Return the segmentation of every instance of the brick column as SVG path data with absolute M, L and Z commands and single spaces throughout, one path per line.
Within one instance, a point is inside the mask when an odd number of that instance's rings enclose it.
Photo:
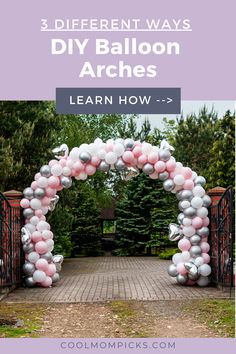
M 216 205 L 220 199 L 221 197 L 224 193 L 226 189 L 227 188 L 219 187 L 215 187 L 211 189 L 206 193 L 211 197 L 212 201 L 212 205 Z

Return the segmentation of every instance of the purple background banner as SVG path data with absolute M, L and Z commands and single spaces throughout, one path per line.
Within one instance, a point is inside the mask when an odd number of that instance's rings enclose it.
M 231 354 L 235 353 L 236 341 L 235 339 L 200 339 L 195 338 L 183 339 L 173 339 L 167 338 L 147 339 L 143 338 L 121 339 L 117 338 L 113 339 L 99 338 L 85 339 L 81 338 L 79 339 L 67 338 L 49 339 L 44 338 L 40 339 L 0 339 L 0 352 L 6 354 L 11 354 L 16 352 L 20 354 L 40 354 L 44 353 L 57 354 L 80 353 L 95 354 L 99 353 L 110 354 L 129 354 L 148 353 L 182 354 L 189 353 L 193 354 L 206 353 L 222 354 L 223 353 Z M 108 349 L 108 343 L 114 344 L 115 341 L 116 348 Z M 91 342 L 95 345 L 97 344 L 99 348 L 91 349 Z M 142 346 L 148 347 L 144 350 Z
M 46 100 L 55 100 L 55 87 L 181 87 L 183 100 L 234 100 L 236 95 L 235 84 L 235 50 L 235 22 L 236 4 L 235 0 L 222 1 L 204 0 L 195 1 L 183 0 L 174 1 L 166 0 L 161 1 L 149 0 L 142 2 L 135 0 L 121 0 L 117 1 L 105 0 L 94 1 L 90 0 L 83 1 L 75 0 L 42 0 L 38 1 L 26 0 L 17 1 L 9 0 L 1 3 L 0 20 L 0 41 L 1 45 L 0 60 L 0 100 L 23 100 L 27 99 Z M 111 18 L 170 19 L 190 19 L 192 32 L 105 32 L 40 32 L 41 18 L 52 20 L 56 18 Z M 162 42 L 171 41 L 178 41 L 181 46 L 181 55 L 123 55 L 119 56 L 105 55 L 99 57 L 95 55 L 95 37 L 108 39 L 112 41 L 120 41 L 126 37 L 136 37 L 138 41 Z M 92 65 L 101 64 L 107 65 L 122 60 L 131 65 L 141 64 L 145 66 L 152 64 L 157 65 L 157 76 L 153 78 L 89 78 L 78 78 L 83 63 L 86 59 L 90 61 Z M 84 56 L 76 55 L 50 55 L 50 38 L 90 38 L 89 45 Z

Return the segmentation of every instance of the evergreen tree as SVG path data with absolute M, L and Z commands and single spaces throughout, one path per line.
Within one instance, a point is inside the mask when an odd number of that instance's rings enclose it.
M 169 222 L 175 220 L 176 211 L 175 204 L 173 204 L 174 196 L 165 192 L 162 187 L 162 183 L 151 179 L 142 172 L 139 176 L 129 182 L 126 187 L 125 197 L 119 201 L 116 209 L 117 221 L 117 227 L 118 239 L 116 252 L 119 254 L 128 255 L 132 255 L 143 252 L 145 247 L 168 244 L 168 232 L 167 230 Z

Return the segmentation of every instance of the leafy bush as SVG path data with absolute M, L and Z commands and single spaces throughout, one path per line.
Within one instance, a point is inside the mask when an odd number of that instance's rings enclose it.
M 172 258 L 172 257 L 175 253 L 179 252 L 179 249 L 177 248 L 173 248 L 175 249 L 168 249 L 164 251 L 159 254 L 160 259 L 167 260 L 173 259 Z

